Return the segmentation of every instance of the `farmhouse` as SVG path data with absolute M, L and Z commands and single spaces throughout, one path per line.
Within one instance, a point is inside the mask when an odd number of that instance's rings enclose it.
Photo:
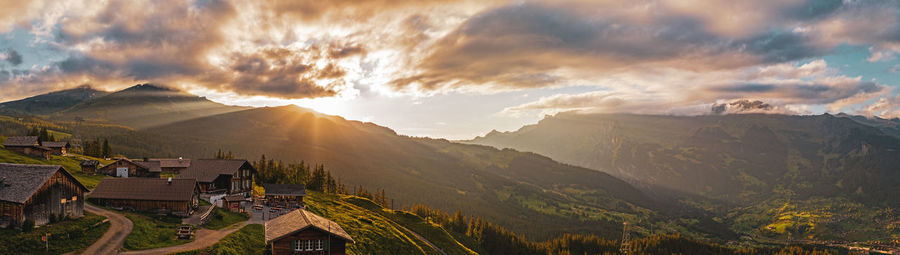
M 300 208 L 303 203 L 303 198 L 306 194 L 304 184 L 264 184 L 266 201 L 271 206 L 283 206 L 289 208 Z
M 353 239 L 336 223 L 302 209 L 298 209 L 269 221 L 265 223 L 265 229 L 266 243 L 270 248 L 272 255 L 289 254 L 330 254 L 339 255 L 346 254 L 345 250 L 347 242 L 354 243 Z
M 50 153 L 51 149 L 41 145 L 37 136 L 11 136 L 4 141 L 3 146 L 8 150 L 31 156 L 36 157 L 50 158 Z
M 145 178 L 108 178 L 102 180 L 89 196 L 90 200 L 100 205 L 114 207 L 119 207 L 143 211 L 149 211 L 163 213 L 170 213 L 181 216 L 190 215 L 199 205 L 199 191 L 196 180 L 190 179 L 171 179 Z
M 92 175 L 96 173 L 97 168 L 99 165 L 99 161 L 95 160 L 83 160 L 80 162 L 81 170 L 82 168 L 82 173 Z
M 50 154 L 53 155 L 60 155 L 64 156 L 67 155 L 67 150 L 70 146 L 69 143 L 64 141 L 60 142 L 51 142 L 45 141 L 40 143 L 42 146 L 47 148 L 50 149 Z
M 88 189 L 59 165 L 33 165 L 0 163 L 0 227 L 5 227 L 11 225 L 19 227 L 27 220 L 31 221 L 38 225 L 48 224 L 52 216 L 79 217 L 83 216 L 84 194 Z
M 121 158 L 113 162 L 98 169 L 97 172 L 110 176 L 127 178 L 128 177 L 142 177 L 159 178 L 162 171 L 159 161 L 151 161 L 147 160 L 141 161 L 136 161 L 125 158 Z
M 196 159 L 190 161 L 190 166 L 183 170 L 178 177 L 196 179 L 199 184 L 201 192 L 206 193 L 240 194 L 245 197 L 249 197 L 252 190 L 252 181 L 256 171 L 249 162 L 245 160 L 229 159 Z
M 158 161 L 162 170 L 163 174 L 179 174 L 188 167 L 192 164 L 190 159 L 184 159 L 179 157 L 178 159 L 162 158 L 150 159 L 150 161 Z

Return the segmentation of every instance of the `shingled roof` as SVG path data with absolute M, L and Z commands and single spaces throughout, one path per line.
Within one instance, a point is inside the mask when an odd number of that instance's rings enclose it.
M 345 231 L 336 223 L 325 218 L 302 209 L 298 209 L 281 216 L 270 220 L 265 223 L 265 234 L 267 243 L 277 240 L 289 235 L 306 229 L 311 227 L 338 237 L 352 243 L 354 242 L 350 235 Z
M 306 196 L 306 191 L 304 184 L 264 184 L 265 192 L 267 196 L 277 195 L 286 196 Z
M 89 198 L 94 199 L 113 199 L 136 200 L 178 201 L 188 201 L 192 200 L 194 189 L 197 185 L 195 180 L 191 179 L 173 179 L 170 185 L 167 179 L 145 178 L 107 178 L 100 181 L 96 188 L 91 193 Z
M 89 190 L 79 182 L 59 165 L 36 165 L 0 163 L 0 177 L 3 181 L 0 185 L 0 200 L 23 204 L 45 183 L 58 171 L 62 171 L 64 175 L 68 176 L 74 184 L 75 183 L 85 191 Z
M 10 146 L 34 146 L 38 145 L 38 137 L 36 136 L 10 136 L 12 137 L 8 137 L 6 141 L 4 141 L 3 145 L 7 147 Z
M 183 170 L 179 177 L 180 178 L 191 178 L 196 179 L 200 182 L 212 182 L 220 175 L 234 175 L 240 168 L 246 164 L 248 166 L 252 169 L 248 161 L 235 159 L 198 159 L 194 160 L 191 160 L 190 166 Z
M 148 170 L 148 172 L 162 172 L 161 165 L 159 161 L 131 161 L 133 162 L 137 165 L 142 167 Z
M 191 163 L 191 159 L 186 159 L 178 158 L 180 159 L 164 158 L 157 158 L 153 159 L 149 159 L 152 161 L 159 161 L 162 168 L 184 168 L 189 167 Z
M 59 148 L 68 147 L 69 143 L 64 141 L 60 142 L 42 142 L 41 145 L 45 147 L 52 148 Z

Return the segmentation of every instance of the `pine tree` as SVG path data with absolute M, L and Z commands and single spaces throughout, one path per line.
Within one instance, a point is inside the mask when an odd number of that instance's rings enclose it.
M 109 158 L 112 154 L 112 150 L 107 139 L 104 138 L 102 147 L 101 152 L 102 157 L 107 158 Z

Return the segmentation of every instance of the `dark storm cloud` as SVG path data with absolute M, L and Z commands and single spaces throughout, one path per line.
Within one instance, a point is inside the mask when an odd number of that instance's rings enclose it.
M 16 66 L 22 64 L 23 60 L 23 59 L 20 53 L 13 49 L 10 48 L 6 50 L 6 61 L 10 63 L 11 65 Z
M 759 84 L 753 83 L 711 87 L 710 90 L 715 94 L 724 97 L 740 97 L 771 98 L 793 103 L 814 104 L 826 104 L 833 103 L 840 100 L 860 95 L 875 94 L 883 91 L 887 88 L 874 82 L 860 81 L 853 79 L 846 79 L 832 84 L 816 83 L 790 82 L 779 84 Z

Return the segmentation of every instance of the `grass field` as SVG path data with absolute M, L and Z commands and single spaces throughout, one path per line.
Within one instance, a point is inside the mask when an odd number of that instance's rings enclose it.
M 210 229 L 214 230 L 218 230 L 239 222 L 245 221 L 250 218 L 245 214 L 231 212 L 221 208 L 216 208 L 213 216 L 209 221 L 204 227 Z
M 257 224 L 250 224 L 227 236 L 214 245 L 202 250 L 190 251 L 191 252 L 176 253 L 179 255 L 207 255 L 211 254 L 224 255 L 264 254 L 266 246 L 265 243 L 265 231 L 263 225 Z
M 29 232 L 25 233 L 11 229 L 0 229 L 0 254 L 58 254 L 82 250 L 92 244 L 104 234 L 109 227 L 109 223 L 101 223 L 105 217 L 85 212 L 85 216 L 77 219 L 72 219 L 36 228 Z M 49 250 L 47 250 L 45 245 L 41 238 L 45 233 L 51 233 L 50 239 Z
M 181 225 L 181 218 L 170 216 L 159 216 L 145 213 L 125 212 L 120 212 L 133 222 L 133 229 L 131 234 L 125 239 L 124 250 L 141 250 L 166 247 L 187 243 L 191 241 L 186 239 L 177 239 L 176 235 L 177 227 Z
M 0 163 L 36 164 L 51 165 L 61 165 L 80 182 L 88 188 L 92 189 L 106 176 L 102 175 L 87 175 L 82 173 L 80 163 L 82 159 L 90 159 L 99 160 L 103 164 L 108 164 L 110 161 L 79 155 L 71 154 L 68 156 L 51 156 L 51 159 L 47 160 L 47 159 L 31 157 L 4 149 L 0 149 Z
M 397 214 L 397 220 L 393 220 L 387 215 L 394 215 L 394 211 L 385 209 L 367 199 L 354 196 L 343 195 L 325 194 L 319 192 L 307 191 L 307 195 L 304 199 L 308 210 L 336 222 L 353 237 L 356 243 L 348 245 L 348 254 L 374 254 L 378 253 L 397 254 L 441 254 L 417 238 L 403 227 L 418 232 L 423 236 L 429 236 L 428 240 L 449 254 L 471 254 L 471 251 L 457 242 L 449 235 L 444 235 L 440 232 L 446 233 L 443 229 L 431 224 L 422 224 L 423 220 L 415 215 L 410 216 L 406 214 Z

